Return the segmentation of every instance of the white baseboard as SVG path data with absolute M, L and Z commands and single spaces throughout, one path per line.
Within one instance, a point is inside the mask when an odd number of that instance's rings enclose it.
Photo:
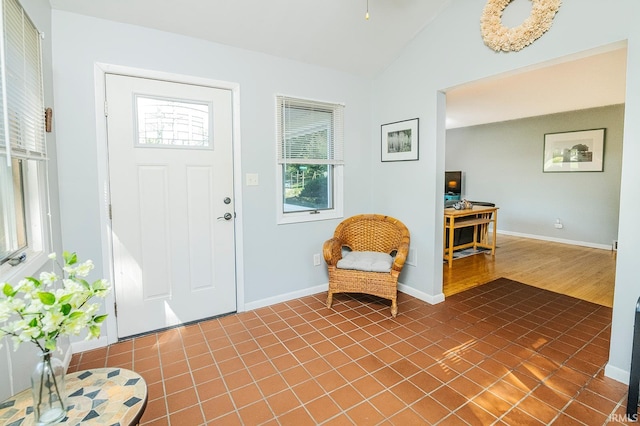
M 276 296 L 267 298 L 252 302 L 246 303 L 244 306 L 246 311 L 248 311 L 264 307 L 315 294 L 319 293 L 326 292 L 328 287 L 328 283 L 324 284 L 297 291 L 283 294 Z M 443 302 L 445 299 L 443 292 L 437 295 L 430 295 L 398 282 L 398 290 L 433 305 L 439 303 Z
M 291 300 L 327 291 L 328 287 L 328 283 L 304 289 L 275 296 L 244 304 L 244 310 L 249 311 L 264 307 Z
M 444 301 L 446 296 L 442 293 L 435 295 L 430 295 L 415 289 L 415 288 L 399 283 L 398 286 L 398 290 L 409 295 L 426 302 L 432 305 L 440 303 Z
M 628 385 L 629 382 L 630 372 L 617 367 L 612 366 L 612 365 L 608 363 L 605 367 L 605 376 L 620 382 L 624 384 Z
M 108 346 L 108 340 L 106 336 L 101 336 L 97 339 L 83 340 L 71 343 L 70 347 L 71 349 L 71 353 L 77 353 L 95 349 L 104 347 Z
M 497 234 L 501 234 L 520 237 L 540 240 L 560 243 L 579 246 L 608 250 L 613 250 L 611 245 L 600 244 L 588 242 L 579 241 L 563 239 L 545 236 L 521 233 L 501 230 L 497 229 Z

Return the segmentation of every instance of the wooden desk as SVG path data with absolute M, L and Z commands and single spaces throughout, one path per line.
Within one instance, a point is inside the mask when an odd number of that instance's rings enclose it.
M 132 425 L 137 425 L 146 407 L 147 399 L 147 385 L 143 378 L 133 371 L 117 368 L 100 368 L 70 373 L 65 377 L 67 394 L 66 402 L 67 408 L 67 415 L 59 424 L 76 424 Z M 33 404 L 31 389 L 29 388 L 0 403 L 0 425 L 34 425 Z
M 448 261 L 448 265 L 451 269 L 453 261 L 453 251 L 472 247 L 476 250 L 478 247 L 491 249 L 492 256 L 495 256 L 497 220 L 497 207 L 479 206 L 473 206 L 473 209 L 457 210 L 453 208 L 444 208 L 444 215 L 443 246 L 444 249 L 443 258 Z M 469 243 L 454 246 L 454 230 L 460 228 L 469 227 L 473 226 L 474 230 L 473 241 Z M 489 224 L 493 224 L 492 236 L 489 238 Z M 447 248 L 447 230 L 449 230 L 449 239 Z

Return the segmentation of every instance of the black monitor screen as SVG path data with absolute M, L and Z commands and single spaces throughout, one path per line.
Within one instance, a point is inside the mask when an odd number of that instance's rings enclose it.
M 445 171 L 445 193 L 461 194 L 462 175 L 462 171 Z

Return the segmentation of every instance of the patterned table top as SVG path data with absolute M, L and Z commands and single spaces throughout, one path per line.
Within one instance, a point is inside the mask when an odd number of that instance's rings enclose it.
M 147 404 L 147 385 L 143 378 L 138 374 L 130 370 L 117 368 L 102 368 L 76 372 L 66 375 L 67 403 L 67 416 L 59 423 L 65 425 L 94 424 L 116 426 L 126 426 L 138 424 Z M 35 419 L 33 413 L 31 389 L 27 389 L 0 403 L 0 424 L 10 426 L 26 426 L 35 424 Z

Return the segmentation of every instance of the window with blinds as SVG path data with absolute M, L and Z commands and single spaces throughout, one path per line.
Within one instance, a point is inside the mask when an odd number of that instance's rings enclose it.
M 342 185 L 343 147 L 344 105 L 280 96 L 276 96 L 277 129 L 277 156 L 279 184 L 279 198 L 282 202 L 278 220 L 283 223 L 323 219 L 328 215 L 335 217 L 342 215 Z
M 42 172 L 42 164 L 46 157 L 40 34 L 19 3 L 15 0 L 2 0 L 2 25 L 0 49 L 0 265 L 17 252 L 29 247 L 30 236 L 37 239 L 30 231 L 29 225 L 42 229 L 41 224 L 38 219 L 43 193 L 39 176 Z
M 40 38 L 39 32 L 16 0 L 3 0 L 3 7 L 3 31 L 4 41 L 3 70 L 4 76 L 3 93 L 6 103 L 5 126 L 4 139 L 10 141 L 11 149 L 16 155 L 21 154 L 27 156 L 43 157 L 46 153 L 44 141 L 44 116 Z

